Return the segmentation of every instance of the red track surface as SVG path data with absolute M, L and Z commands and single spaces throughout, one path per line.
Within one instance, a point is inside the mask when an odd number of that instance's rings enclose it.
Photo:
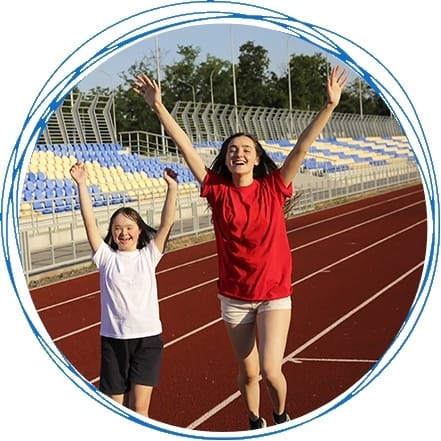
M 417 292 L 425 258 L 426 234 L 426 208 L 422 186 L 413 186 L 298 217 L 288 221 L 288 234 L 294 257 L 293 278 L 294 289 L 292 322 L 287 345 L 284 369 L 288 383 L 287 409 L 292 418 L 304 415 L 337 397 L 358 381 L 387 350 L 403 323 Z M 165 347 L 160 386 L 155 389 L 151 405 L 151 418 L 176 426 L 211 431 L 233 431 L 247 429 L 246 414 L 236 386 L 236 367 L 220 316 L 216 294 L 217 260 L 214 242 L 209 242 L 165 254 L 157 271 Z M 60 350 L 77 370 L 90 381 L 98 385 L 99 365 L 99 289 L 97 272 L 32 290 L 31 294 L 43 323 Z M 266 392 L 262 386 L 262 414 L 271 422 L 271 410 Z

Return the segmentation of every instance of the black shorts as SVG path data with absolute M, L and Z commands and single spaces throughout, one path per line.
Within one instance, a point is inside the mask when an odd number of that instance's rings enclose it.
M 159 381 L 159 373 L 162 356 L 163 344 L 161 335 L 130 339 L 118 339 L 101 336 L 101 361 L 100 384 L 99 388 L 105 395 L 112 395 L 123 394 L 131 390 L 131 384 L 139 384 L 143 385 L 156 386 Z

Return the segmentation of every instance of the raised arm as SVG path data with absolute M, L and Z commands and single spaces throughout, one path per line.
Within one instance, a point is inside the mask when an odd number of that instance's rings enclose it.
M 304 158 L 310 147 L 320 134 L 328 122 L 334 110 L 337 106 L 340 100 L 342 90 L 347 81 L 346 69 L 340 72 L 339 66 L 335 66 L 327 80 L 327 101 L 325 105 L 311 122 L 304 130 L 299 137 L 295 146 L 289 154 L 286 159 L 280 170 L 280 172 L 283 180 L 287 186 L 294 178 L 298 172 Z
M 161 216 L 161 221 L 154 239 L 156 245 L 161 252 L 163 252 L 173 225 L 175 220 L 176 207 L 177 191 L 178 185 L 176 180 L 177 174 L 173 170 L 166 168 L 163 175 L 168 187 L 164 204 Z
M 206 174 L 206 170 L 204 162 L 193 146 L 191 141 L 187 135 L 176 122 L 162 102 L 161 93 L 160 89 L 157 83 L 144 74 L 137 74 L 133 87 L 135 92 L 144 98 L 147 103 L 156 114 L 163 125 L 166 132 L 171 138 L 183 156 L 186 163 L 199 183 L 202 183 Z
M 87 171 L 84 163 L 78 162 L 71 167 L 70 172 L 72 178 L 78 186 L 78 190 L 81 214 L 85 228 L 88 241 L 93 252 L 96 252 L 102 241 L 102 238 L 97 227 L 91 199 L 87 186 Z

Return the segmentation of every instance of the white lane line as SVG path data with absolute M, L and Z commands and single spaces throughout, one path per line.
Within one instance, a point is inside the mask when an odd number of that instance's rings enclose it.
M 355 209 L 350 211 L 345 212 L 311 223 L 306 224 L 287 231 L 288 234 L 296 232 L 307 228 L 325 223 L 331 221 L 356 213 L 378 206 L 388 203 L 392 201 L 398 200 L 408 196 L 420 193 L 418 190 L 414 192 L 406 193 L 406 194 L 391 198 L 378 202 Z M 217 256 L 217 252 L 206 256 L 171 267 L 161 270 L 156 274 L 162 274 L 177 269 L 207 260 L 211 259 Z M 402 208 L 403 209 L 409 208 L 417 204 L 425 203 L 425 199 L 413 203 Z M 388 213 L 383 216 L 387 216 L 400 210 L 396 210 L 393 212 Z M 306 213 L 301 216 L 307 216 L 312 213 Z M 169 252 L 171 253 L 176 250 Z
M 401 211 L 416 205 L 420 203 L 417 202 L 404 207 L 368 220 L 344 229 L 338 231 L 298 246 L 291 249 L 291 253 L 318 243 L 328 239 L 347 232 L 375 221 L 397 213 Z M 159 302 L 171 299 L 177 296 L 188 292 L 215 282 L 219 279 L 217 277 L 174 293 L 159 299 Z M 37 310 L 37 312 L 52 309 L 65 304 L 99 293 L 99 291 L 94 291 L 94 292 L 65 301 L 54 304 Z M 202 261 L 211 257 L 209 256 L 192 261 L 192 263 Z M 427 221 L 425 219 L 419 222 L 421 223 Z M 180 266 L 172 267 L 176 269 Z M 326 269 L 321 270 L 326 272 Z
M 84 327 L 80 328 L 76 330 L 53 339 L 54 342 L 56 342 L 65 338 L 78 334 L 82 332 L 93 328 L 99 326 L 101 322 L 99 322 L 101 321 L 94 323 Z
M 385 242 L 390 239 L 395 237 L 425 222 L 425 220 L 422 220 L 415 223 L 379 240 L 374 242 L 367 246 L 334 262 L 319 269 L 292 283 L 292 287 L 293 286 L 306 280 L 320 273 L 325 272 L 331 268 L 353 257 L 363 253 L 368 250 L 376 246 Z
M 423 201 L 416 202 L 401 208 L 385 214 L 376 217 L 352 226 L 322 237 L 291 249 L 292 252 L 299 250 L 344 233 L 391 215 L 421 203 Z M 207 285 L 216 281 L 217 281 L 217 277 L 201 283 L 159 299 L 159 302 L 170 299 L 176 296 Z M 187 262 L 183 264 L 168 268 L 157 273 L 160 274 L 173 270 L 185 267 L 186 266 L 208 260 L 216 256 L 218 254 L 213 254 Z M 72 302 L 94 294 L 99 293 L 99 291 L 96 291 L 65 301 L 42 308 L 36 310 L 39 312 L 46 310 L 53 309 L 64 304 Z M 365 208 L 360 208 L 351 212 L 345 213 L 294 229 L 289 231 L 292 232 L 297 231 L 311 226 L 325 222 L 331 219 L 335 219 L 343 216 L 347 214 L 359 211 Z M 371 206 L 380 205 L 380 203 L 377 203 Z
M 95 295 L 100 293 L 100 291 L 99 290 L 80 296 L 64 301 L 44 307 L 37 309 L 37 312 L 41 313 L 40 312 L 52 309 L 57 307 L 60 306 L 74 302 L 78 300 L 84 299 L 88 297 L 91 297 Z
M 315 336 L 296 349 L 283 359 L 283 363 L 288 362 L 295 362 L 295 355 L 301 352 L 327 334 L 354 314 L 358 312 L 370 303 L 386 292 L 392 287 L 407 277 L 424 264 L 424 261 L 422 261 L 389 284 L 384 287 L 368 299 L 324 329 Z M 240 396 L 240 392 L 236 391 L 186 427 L 189 429 L 194 429 L 223 409 Z
M 196 289 L 210 284 L 215 282 L 219 279 L 217 278 L 218 277 L 211 279 L 185 289 L 174 293 L 167 296 L 159 299 L 159 303 L 165 300 L 168 300 L 172 298 L 190 291 L 196 290 Z
M 240 392 L 236 391 L 208 412 L 192 423 L 188 428 L 194 428 L 198 426 L 215 414 L 227 406 L 233 401 L 240 396 Z M 342 319 L 340 321 L 334 322 L 334 324 L 327 328 L 318 337 L 311 340 L 286 357 L 284 358 L 284 362 L 295 362 L 299 359 L 294 356 L 301 351 L 314 342 L 330 330 L 337 325 L 341 323 Z M 384 292 L 387 289 L 400 281 L 425 262 L 421 262 L 416 266 L 410 270 L 378 293 L 359 306 L 358 308 L 354 309 L 354 313 L 369 303 Z M 219 318 L 200 327 L 180 337 L 165 344 L 165 347 L 169 347 L 181 340 L 195 334 L 204 329 L 221 321 L 221 316 Z M 54 340 L 55 341 L 78 333 L 85 329 L 89 329 L 94 326 L 97 326 L 101 323 L 99 322 L 90 326 L 60 337 Z M 317 274 L 323 271 L 323 268 L 297 281 L 293 283 L 293 285 L 300 283 Z M 99 376 L 89 381 L 94 384 L 99 380 Z M 353 313 L 349 313 L 344 318 L 345 321 Z M 349 258 L 356 254 L 359 254 L 362 250 L 347 257 Z M 406 231 L 413 227 L 408 227 L 400 231 Z M 339 260 L 338 263 L 348 259 L 344 258 Z M 396 233 L 388 237 L 393 237 L 400 233 Z M 376 244 L 380 243 L 387 239 L 387 238 L 377 242 Z M 325 268 L 329 268 L 335 264 L 324 267 Z M 421 221 L 414 225 L 419 225 L 422 221 Z M 372 247 L 370 246 L 365 248 L 368 249 Z
M 165 349 L 166 348 L 171 346 L 178 342 L 183 340 L 193 335 L 198 333 L 203 330 L 213 325 L 222 321 L 221 317 L 218 318 L 206 324 L 187 333 L 179 337 L 164 344 Z
M 308 242 L 293 249 L 290 251 L 295 251 L 312 245 L 322 241 L 361 227 L 400 212 L 407 209 L 407 208 L 412 207 L 419 204 L 419 202 L 417 203 L 411 204 L 407 206 L 376 217 L 351 226 L 341 230 L 337 231 L 326 236 L 323 236 L 313 241 Z M 426 222 L 426 218 L 425 218 L 419 222 Z
M 335 220 L 343 217 L 349 215 L 363 211 L 366 209 L 368 209 L 382 205 L 389 202 L 401 199 L 401 198 L 420 193 L 421 192 L 417 191 L 409 193 L 402 195 L 368 205 L 360 207 L 360 208 L 338 214 L 315 222 L 298 227 L 288 231 L 288 233 L 297 231 L 329 221 Z M 404 208 L 410 207 L 421 203 L 425 203 L 424 199 L 403 207 Z M 307 213 L 303 216 L 306 216 L 312 213 Z
M 377 362 L 377 359 L 352 359 L 330 358 L 305 358 L 295 357 L 295 358 L 287 360 L 289 362 L 295 363 L 312 362 L 316 362 L 347 363 L 369 363 L 369 364 Z
M 422 220 L 410 226 L 404 228 L 376 242 L 371 244 L 364 248 L 357 251 L 338 260 L 315 271 L 293 282 L 292 286 L 303 282 L 318 274 L 322 273 L 339 264 L 376 246 L 392 238 L 417 226 L 425 221 Z M 53 341 L 57 341 L 62 339 L 79 333 L 83 331 L 91 328 L 100 324 L 100 321 L 93 324 L 76 330 L 70 333 L 58 337 Z M 197 286 L 199 287 L 206 285 L 214 282 L 218 278 L 212 279 Z M 200 329 L 205 329 L 208 325 L 204 325 L 200 328 L 197 328 L 188 335 L 192 335 Z M 188 288 L 180 293 L 185 292 L 192 290 L 192 288 Z M 173 297 L 179 293 L 175 293 L 167 297 L 169 298 Z M 209 322 L 214 324 L 216 322 Z

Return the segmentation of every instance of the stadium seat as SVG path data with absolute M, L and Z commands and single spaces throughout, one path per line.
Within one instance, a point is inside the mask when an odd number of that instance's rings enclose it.
M 66 196 L 65 190 L 63 185 L 63 187 L 56 186 L 55 189 L 55 196 L 58 198 Z
M 23 196 L 22 194 L 23 201 L 29 202 L 33 200 L 34 198 L 33 192 L 27 189 L 24 189 L 23 192 Z
M 19 214 L 20 218 L 32 216 L 32 214 L 33 208 L 31 203 L 24 202 L 20 204 L 20 212 Z
M 56 197 L 57 196 L 55 188 L 46 188 L 44 192 L 44 197 L 48 199 L 52 199 Z
M 46 181 L 46 188 L 51 189 L 55 188 L 55 179 L 49 179 L 49 177 Z
M 57 198 L 56 200 L 55 198 L 55 204 L 54 211 L 57 213 L 61 212 L 66 211 L 66 203 L 64 199 Z
M 25 182 L 25 189 L 31 192 L 34 192 L 37 186 L 36 185 L 36 181 L 29 181 L 29 180 Z
M 36 174 L 30 171 L 26 174 L 26 178 L 28 181 L 35 182 L 37 178 Z

